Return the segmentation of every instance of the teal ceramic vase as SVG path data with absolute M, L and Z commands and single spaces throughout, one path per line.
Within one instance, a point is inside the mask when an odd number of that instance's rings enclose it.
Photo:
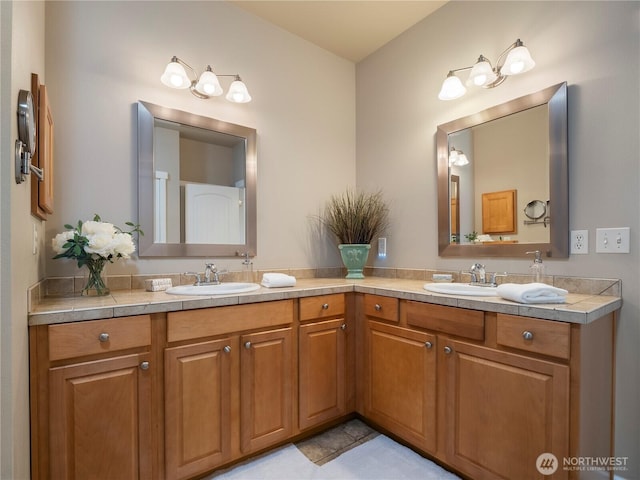
M 369 252 L 371 245 L 367 244 L 341 244 L 338 245 L 344 265 L 347 269 L 348 272 L 345 278 L 350 279 L 363 279 L 364 278 L 363 270 L 367 261 Z

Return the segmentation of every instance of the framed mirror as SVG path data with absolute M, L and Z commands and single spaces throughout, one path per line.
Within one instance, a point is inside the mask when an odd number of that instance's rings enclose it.
M 138 101 L 138 191 L 139 221 L 146 233 L 140 237 L 139 253 L 140 257 L 227 257 L 248 254 L 255 256 L 257 247 L 256 232 L 256 129 Z
M 564 258 L 569 256 L 567 121 L 567 86 L 565 82 L 468 116 L 438 126 L 436 136 L 438 183 L 438 239 L 439 255 L 445 257 L 523 257 L 528 251 L 541 250 L 547 257 Z M 506 191 L 514 191 L 517 204 L 512 206 L 516 216 L 514 229 L 502 233 L 492 228 L 491 234 L 483 234 L 482 197 Z M 545 207 L 544 221 L 532 221 L 525 214 L 525 208 L 541 199 Z M 496 204 L 495 215 L 500 215 L 500 200 Z

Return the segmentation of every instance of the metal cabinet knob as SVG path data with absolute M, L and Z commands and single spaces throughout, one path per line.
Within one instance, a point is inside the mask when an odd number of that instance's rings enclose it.
M 376 311 L 380 311 L 382 310 L 382 306 L 379 304 L 375 304 L 374 308 Z
M 150 367 L 150 363 L 148 361 L 144 361 L 140 363 L 139 368 L 142 370 L 148 370 Z
M 445 346 L 444 349 L 444 353 L 447 354 L 451 354 L 453 350 L 452 349 L 451 347 L 447 346 Z
M 346 330 L 346 326 L 347 328 L 346 324 L 343 323 L 340 327 L 342 331 Z
M 524 331 L 522 334 L 522 337 L 526 340 L 532 340 L 534 336 L 532 332 L 528 331 Z
M 329 309 L 329 305 L 330 304 L 326 303 L 322 305 L 322 309 L 326 310 Z
M 431 349 L 433 346 L 432 342 L 428 341 L 426 342 L 424 343 L 426 344 L 424 344 L 427 349 Z
M 250 349 L 252 344 L 250 343 L 252 342 L 248 341 L 244 344 L 244 346 L 246 349 Z
M 100 333 L 98 338 L 100 342 L 108 342 L 110 337 L 108 333 Z
M 225 353 L 230 353 L 231 351 L 231 347 L 227 345 L 223 349 Z

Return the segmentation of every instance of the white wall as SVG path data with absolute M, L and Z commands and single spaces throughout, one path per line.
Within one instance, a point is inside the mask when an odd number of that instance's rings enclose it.
M 639 48 L 640 2 L 469 2 L 455 1 L 447 5 L 357 65 L 357 185 L 362 186 L 382 186 L 393 204 L 392 223 L 386 260 L 376 262 L 381 266 L 424 268 L 467 269 L 474 259 L 450 259 L 437 257 L 437 235 L 435 135 L 437 125 L 567 80 L 569 88 L 570 229 L 589 229 L 590 253 L 563 260 L 545 260 L 550 275 L 622 278 L 624 304 L 618 324 L 616 398 L 616 455 L 629 457 L 629 471 L 618 473 L 625 478 L 640 478 L 640 338 L 639 259 L 640 208 L 639 133 L 640 129 Z M 442 102 L 436 98 L 448 70 L 473 64 L 480 53 L 495 61 L 499 53 L 519 37 L 528 46 L 537 64 L 534 71 L 509 79 L 497 89 L 472 91 L 456 101 Z M 595 254 L 595 228 L 631 226 L 631 253 L 627 255 Z M 531 260 L 487 258 L 483 260 L 489 270 L 526 273 Z
M 47 242 L 67 224 L 90 218 L 94 212 L 117 224 L 137 218 L 137 170 L 135 101 L 142 100 L 258 129 L 258 255 L 254 262 L 256 268 L 305 267 L 341 264 L 336 248 L 309 235 L 310 219 L 331 194 L 355 184 L 355 65 L 224 2 L 46 2 L 46 62 L 50 96 L 56 124 L 56 212 L 47 223 Z M 170 90 L 159 82 L 160 75 L 173 54 L 200 70 L 209 62 L 218 73 L 240 73 L 254 100 L 242 105 L 229 103 L 222 97 L 204 102 L 185 91 Z M 110 273 L 128 272 L 161 273 L 203 269 L 204 259 L 138 259 L 108 267 Z M 77 270 L 72 261 L 50 259 L 51 249 L 47 243 L 47 276 L 75 274 Z M 240 270 L 241 259 L 216 261 L 226 268 Z M 222 78 L 224 88 L 230 84 Z
M 32 176 L 19 186 L 14 180 L 14 143 L 18 136 L 16 116 L 18 92 L 22 89 L 31 90 L 31 72 L 39 74 L 40 80 L 44 82 L 44 2 L 1 2 L 2 53 L 0 62 L 2 67 L 0 97 L 2 108 L 0 187 L 0 313 L 1 334 L 0 339 L 1 392 L 0 397 L 0 478 L 20 480 L 30 478 L 29 439 L 29 384 L 27 318 L 27 289 L 44 275 L 38 256 L 32 254 L 33 228 L 42 238 L 43 224 L 30 215 L 30 197 Z

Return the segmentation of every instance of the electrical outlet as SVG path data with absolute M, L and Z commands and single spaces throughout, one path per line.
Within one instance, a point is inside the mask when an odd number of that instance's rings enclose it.
M 630 227 L 623 227 L 621 228 L 600 228 L 596 229 L 596 253 L 630 253 Z
M 588 230 L 571 230 L 571 235 L 570 254 L 588 254 Z

